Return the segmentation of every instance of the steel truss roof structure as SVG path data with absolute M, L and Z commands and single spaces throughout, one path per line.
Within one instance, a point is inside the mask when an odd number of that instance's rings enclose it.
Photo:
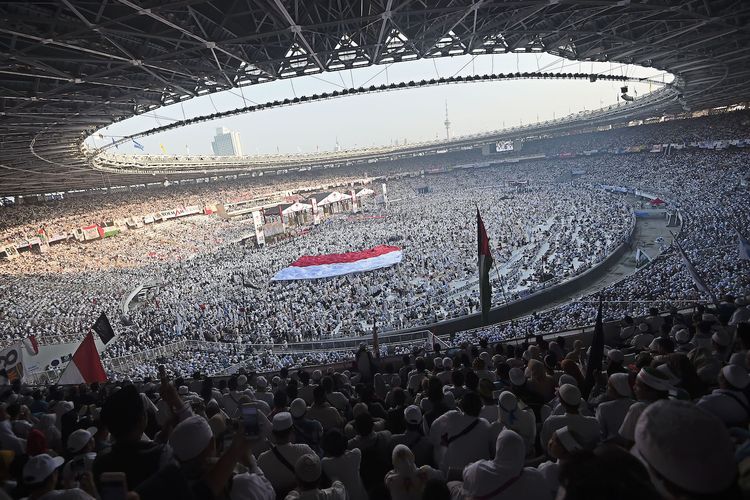
M 119 120 L 200 95 L 278 79 L 421 58 L 513 52 L 546 52 L 575 60 L 632 63 L 674 73 L 681 98 L 672 102 L 672 111 L 727 105 L 750 99 L 750 3 L 740 0 L 642 1 L 490 0 L 367 0 L 349 1 L 317 0 L 42 0 L 0 3 L 0 195 L 27 194 L 102 186 L 102 173 L 95 170 L 81 151 L 82 141 L 95 130 Z M 117 174 L 108 179 L 113 185 L 152 181 L 152 176 Z

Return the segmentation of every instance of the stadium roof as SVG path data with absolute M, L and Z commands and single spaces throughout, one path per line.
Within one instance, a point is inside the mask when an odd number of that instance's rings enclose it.
M 239 86 L 347 68 L 429 57 L 522 51 L 551 53 L 572 59 L 629 63 L 653 67 L 674 74 L 683 99 L 674 102 L 672 111 L 680 111 L 683 104 L 695 109 L 732 104 L 750 99 L 750 3 L 741 0 L 647 1 L 543 1 L 393 0 L 342 2 L 315 0 L 182 0 L 48 0 L 3 3 L 0 7 L 0 194 L 28 194 L 102 186 L 104 174 L 93 169 L 81 152 L 82 141 L 94 131 L 113 122 L 189 98 Z M 113 174 L 106 183 L 127 184 L 154 180 L 152 176 Z

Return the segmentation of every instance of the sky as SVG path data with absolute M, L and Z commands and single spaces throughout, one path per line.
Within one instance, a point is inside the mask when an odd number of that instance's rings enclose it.
M 466 135 L 545 120 L 616 103 L 621 82 L 563 80 L 517 80 L 501 82 L 467 83 L 352 96 L 273 109 L 205 122 L 139 139 L 147 154 L 161 154 L 162 143 L 169 154 L 211 154 L 211 143 L 217 127 L 224 127 L 239 132 L 244 154 L 304 153 L 335 150 L 337 141 L 342 149 L 387 145 L 406 140 L 410 143 L 446 137 L 444 123 L 447 103 L 452 136 Z M 671 82 L 671 76 L 655 69 L 610 63 L 596 63 L 571 61 L 547 54 L 502 54 L 498 55 L 462 56 L 413 61 L 307 76 L 250 86 L 196 98 L 117 123 L 100 131 L 89 139 L 88 144 L 101 146 L 116 138 L 179 120 L 259 103 L 348 88 L 463 75 L 540 71 L 544 72 L 597 73 L 651 78 Z M 630 94 L 643 95 L 659 86 L 641 83 L 630 84 Z M 130 143 L 119 147 L 116 153 L 143 154 Z

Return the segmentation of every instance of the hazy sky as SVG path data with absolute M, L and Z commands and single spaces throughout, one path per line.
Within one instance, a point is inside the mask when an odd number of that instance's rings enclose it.
M 333 150 L 337 139 L 342 148 L 348 148 L 391 144 L 394 140 L 414 142 L 445 137 L 444 121 L 446 99 L 453 136 L 469 134 L 534 122 L 611 104 L 616 102 L 620 83 L 552 80 L 520 80 L 504 82 L 458 84 L 354 96 L 263 111 L 203 123 L 139 139 L 146 153 L 161 154 L 160 143 L 171 154 L 210 154 L 215 128 L 223 126 L 239 132 L 244 154 L 311 152 Z M 654 69 L 606 63 L 580 63 L 545 54 L 504 54 L 500 55 L 464 56 L 405 62 L 278 81 L 243 88 L 244 102 L 239 88 L 193 99 L 130 119 L 102 130 L 105 140 L 94 138 L 96 146 L 112 140 L 108 136 L 118 137 L 182 119 L 284 98 L 362 86 L 462 75 L 539 71 L 546 72 L 590 72 L 662 79 L 663 73 Z M 630 93 L 646 94 L 652 86 L 648 84 L 630 84 Z M 131 143 L 119 147 L 118 153 L 141 154 Z

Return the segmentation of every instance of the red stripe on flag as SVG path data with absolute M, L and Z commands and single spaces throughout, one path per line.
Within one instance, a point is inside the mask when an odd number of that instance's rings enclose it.
M 329 264 L 349 263 L 361 260 L 375 257 L 396 251 L 401 251 L 400 247 L 385 245 L 381 245 L 366 250 L 355 252 L 351 252 L 340 254 L 331 254 L 312 256 L 303 256 L 291 264 L 291 266 L 298 267 L 304 267 Z
M 72 359 L 79 371 L 83 379 L 86 383 L 99 382 L 103 382 L 108 379 L 101 363 L 100 357 L 98 353 L 92 333 L 88 333 L 84 340 L 76 351 Z

